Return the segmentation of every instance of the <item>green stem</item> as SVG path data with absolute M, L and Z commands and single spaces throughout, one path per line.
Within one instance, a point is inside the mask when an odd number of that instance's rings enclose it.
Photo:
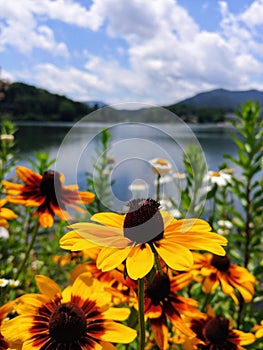
M 37 223 L 34 229 L 31 240 L 27 248 L 24 259 L 21 264 L 17 271 L 17 272 L 14 278 L 15 280 L 19 280 L 18 279 L 26 264 L 29 256 L 34 244 L 40 226 L 39 224 L 39 220 L 37 220 Z
M 150 242 L 150 246 L 154 254 L 155 265 L 156 269 L 160 274 L 160 275 L 164 275 L 162 274 L 164 273 L 160 263 L 158 254 L 153 244 L 151 243 Z
M 211 293 L 207 293 L 204 300 L 201 310 L 203 312 L 205 312 L 206 307 L 209 303 L 211 300 Z
M 145 328 L 144 309 L 144 278 L 140 278 L 142 279 L 138 279 L 138 312 L 139 332 L 139 350 L 144 350 L 145 346 Z
M 156 199 L 158 203 L 160 200 L 160 180 L 161 176 L 159 173 L 157 176 L 157 184 L 156 195 Z

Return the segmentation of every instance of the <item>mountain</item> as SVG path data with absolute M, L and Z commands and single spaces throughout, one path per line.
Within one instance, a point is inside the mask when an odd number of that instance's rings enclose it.
M 223 89 L 218 89 L 207 92 L 203 92 L 196 95 L 190 98 L 188 98 L 180 102 L 179 103 L 196 107 L 221 107 L 226 108 L 232 111 L 245 102 L 251 100 L 258 101 L 263 107 L 263 92 L 257 90 L 239 91 L 231 91 Z
M 35 121 L 75 121 L 79 120 L 86 115 L 91 113 L 90 121 L 99 122 L 122 122 L 126 121 L 143 122 L 169 122 L 170 118 L 163 113 L 161 117 L 159 112 L 162 108 L 142 108 L 141 110 L 133 111 L 117 110 L 111 107 L 105 108 L 106 103 L 99 101 L 76 102 L 64 96 L 50 93 L 49 91 L 19 82 L 11 83 L 7 91 L 4 91 L 4 98 L 0 98 L 0 114 L 4 117 L 12 120 Z M 218 89 L 207 92 L 203 92 L 172 105 L 162 107 L 181 117 L 185 122 L 194 123 L 222 122 L 226 120 L 226 114 L 233 113 L 240 105 L 249 100 L 259 101 L 263 111 L 263 92 L 255 90 L 243 91 L 230 91 L 222 89 Z M 100 113 L 92 113 L 92 112 L 100 109 Z
M 231 91 L 223 89 L 218 89 L 207 92 L 203 92 L 177 103 L 165 107 L 170 111 L 178 115 L 187 122 L 207 123 L 208 122 L 225 122 L 227 114 L 231 114 L 247 101 L 252 100 L 258 102 L 261 106 L 262 111 L 263 109 L 263 92 L 257 90 L 239 91 Z

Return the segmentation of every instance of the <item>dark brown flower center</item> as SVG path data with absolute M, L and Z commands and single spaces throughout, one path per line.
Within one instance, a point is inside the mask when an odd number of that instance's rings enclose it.
M 142 244 L 147 242 L 149 243 L 163 238 L 164 229 L 164 225 L 162 217 L 159 208 L 160 204 L 156 201 L 152 199 L 137 199 L 131 201 L 128 206 L 129 206 L 129 210 L 125 217 L 124 224 L 124 236 L 137 243 Z
M 169 278 L 166 274 L 160 275 L 160 273 L 156 274 L 153 280 L 149 285 L 146 290 L 145 295 L 152 300 L 152 304 L 157 305 L 161 301 L 162 301 L 166 298 L 167 298 L 170 292 L 170 282 Z
M 58 173 L 54 171 L 48 171 L 44 172 L 40 185 L 40 190 L 41 194 L 47 197 L 52 199 L 56 199 L 56 193 L 59 193 L 61 189 L 62 185 L 59 177 L 59 173 Z
M 83 310 L 75 304 L 71 303 L 66 303 L 58 306 L 52 314 L 49 321 L 49 332 L 52 339 L 59 343 L 72 343 L 81 339 L 81 337 L 85 335 L 86 329 L 86 318 Z
M 213 254 L 212 260 L 211 261 L 211 265 L 213 266 L 220 271 L 225 272 L 229 269 L 230 265 L 230 260 L 226 255 L 224 256 L 220 256 Z
M 229 330 L 229 322 L 225 317 L 221 316 L 218 316 L 208 321 L 204 329 L 205 336 L 209 341 L 215 345 L 223 345 L 226 341 L 228 336 Z

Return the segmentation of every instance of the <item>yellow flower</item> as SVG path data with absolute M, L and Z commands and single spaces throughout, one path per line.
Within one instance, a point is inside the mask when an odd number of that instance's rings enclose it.
M 96 246 L 96 245 L 101 247 L 97 260 L 97 267 L 103 271 L 108 271 L 117 268 L 121 263 L 125 262 L 129 277 L 135 280 L 142 278 L 148 274 L 154 266 L 155 260 L 157 255 L 162 258 L 167 265 L 172 269 L 177 270 L 185 270 L 192 266 L 193 262 L 192 249 L 202 250 L 206 250 L 219 255 L 224 255 L 226 251 L 221 247 L 227 244 L 227 239 L 212 232 L 209 224 L 203 220 L 197 219 L 187 219 L 177 220 L 170 216 L 169 213 L 159 210 L 159 203 L 152 199 L 134 200 L 129 203 L 129 210 L 127 214 L 121 215 L 114 213 L 97 213 L 90 219 L 100 224 L 90 223 L 77 223 L 69 226 L 75 230 L 65 235 L 60 242 L 62 248 L 70 250 L 81 250 Z
M 7 208 L 3 208 L 3 207 L 7 202 L 8 201 L 7 198 L 5 198 L 0 200 L 0 227 L 8 227 L 9 225 L 8 221 L 6 220 L 12 220 L 17 218 L 17 215 L 11 210 Z
M 64 179 L 63 175 L 53 171 L 46 171 L 42 176 L 27 168 L 20 166 L 15 169 L 18 176 L 26 185 L 12 183 L 4 180 L 2 182 L 9 196 L 8 199 L 10 203 L 21 204 L 31 207 L 38 207 L 38 208 L 34 215 L 38 216 L 41 227 L 51 227 L 54 222 L 54 216 L 55 214 L 63 220 L 71 220 L 70 214 L 66 211 L 66 206 L 83 213 L 85 213 L 85 210 L 77 205 L 91 203 L 94 199 L 94 194 L 89 192 L 78 192 L 78 185 L 63 186 Z
M 205 293 L 210 293 L 216 289 L 220 285 L 224 294 L 231 296 L 235 303 L 235 304 L 239 304 L 238 299 L 235 293 L 235 288 L 239 291 L 243 298 L 246 303 L 250 302 L 254 294 L 254 285 L 256 281 L 255 277 L 245 268 L 230 263 L 230 259 L 226 256 L 220 256 L 213 254 L 203 254 L 194 253 L 194 265 L 192 271 L 199 272 L 203 277 L 203 282 L 202 288 Z
M 23 342 L 23 349 L 31 350 L 42 349 L 80 350 L 84 349 L 88 350 L 115 349 L 110 343 L 129 343 L 135 339 L 136 335 L 136 331 L 112 320 L 124 321 L 128 316 L 130 311 L 128 308 L 114 308 L 110 307 L 110 294 L 104 291 L 99 282 L 93 279 L 90 273 L 84 273 L 75 280 L 72 286 L 65 288 L 63 293 L 55 282 L 44 276 L 40 275 L 36 276 L 36 281 L 41 294 L 27 294 L 17 299 L 14 307 L 19 315 L 4 324 L 2 330 L 4 337 L 12 344 L 18 341 Z

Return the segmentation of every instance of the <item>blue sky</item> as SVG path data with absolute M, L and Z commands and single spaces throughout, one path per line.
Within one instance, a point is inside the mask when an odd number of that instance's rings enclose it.
M 206 0 L 153 0 L 148 2 L 144 0 L 16 0 L 10 1 L 0 0 L 0 62 L 2 78 L 28 83 L 79 101 L 103 101 L 109 104 L 132 102 L 147 103 L 157 105 L 169 105 L 200 92 L 220 88 L 234 90 L 263 89 L 263 0 L 234 0 L 228 1 Z

